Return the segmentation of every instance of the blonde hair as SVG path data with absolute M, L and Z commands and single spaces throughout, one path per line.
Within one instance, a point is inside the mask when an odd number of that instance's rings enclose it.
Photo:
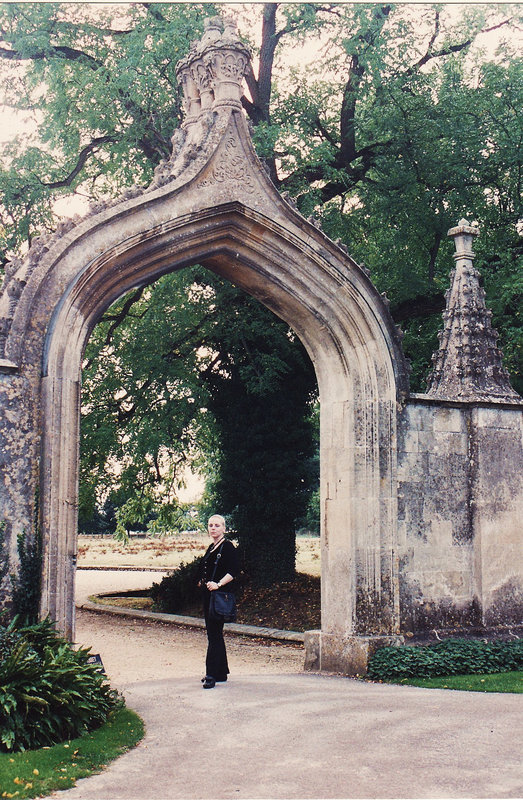
M 225 529 L 226 527 L 226 521 L 224 517 L 222 515 L 218 514 L 214 514 L 210 517 L 209 517 L 208 521 L 209 523 L 211 519 L 218 519 L 224 526 Z

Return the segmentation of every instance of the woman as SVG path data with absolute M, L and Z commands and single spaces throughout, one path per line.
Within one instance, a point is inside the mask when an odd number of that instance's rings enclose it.
M 209 618 L 209 605 L 212 592 L 227 586 L 230 591 L 235 591 L 235 579 L 239 572 L 237 553 L 233 544 L 225 538 L 226 528 L 225 519 L 220 515 L 212 515 L 208 521 L 208 532 L 213 541 L 206 552 L 202 564 L 202 571 L 200 581 L 204 594 L 204 612 L 208 642 L 206 661 L 206 674 L 202 681 L 204 689 L 214 688 L 216 682 L 225 682 L 229 673 L 226 650 L 223 635 L 223 622 Z

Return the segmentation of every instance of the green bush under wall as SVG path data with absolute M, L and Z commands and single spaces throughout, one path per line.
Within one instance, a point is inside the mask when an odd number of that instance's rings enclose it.
M 440 676 L 496 673 L 523 670 L 523 640 L 505 641 L 494 641 L 459 639 L 449 639 L 434 644 L 418 646 L 384 647 L 375 652 L 369 660 L 368 677 L 374 680 L 390 681 L 411 677 L 427 678 Z

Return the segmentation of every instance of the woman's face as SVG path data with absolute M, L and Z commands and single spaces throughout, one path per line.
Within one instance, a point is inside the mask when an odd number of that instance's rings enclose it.
M 225 524 L 221 518 L 217 517 L 211 517 L 208 522 L 208 530 L 209 534 L 213 540 L 215 542 L 219 541 L 225 534 Z

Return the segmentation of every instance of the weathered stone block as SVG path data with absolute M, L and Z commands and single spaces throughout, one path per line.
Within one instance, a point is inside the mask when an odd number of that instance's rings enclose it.
M 304 635 L 304 642 L 305 656 L 304 669 L 308 671 L 320 671 L 321 667 L 320 639 L 321 635 L 321 630 L 313 630 L 311 631 L 306 631 Z
M 433 427 L 434 431 L 442 431 L 460 433 L 466 433 L 466 426 L 465 417 L 462 409 L 457 408 L 441 407 L 435 407 L 430 408 L 433 419 Z M 430 411 L 427 407 L 426 412 Z
M 398 646 L 404 643 L 404 638 L 400 636 L 348 636 L 341 638 L 328 634 L 320 633 L 320 658 L 321 670 L 349 676 L 366 676 L 369 660 L 373 653 L 380 648 L 390 646 Z

